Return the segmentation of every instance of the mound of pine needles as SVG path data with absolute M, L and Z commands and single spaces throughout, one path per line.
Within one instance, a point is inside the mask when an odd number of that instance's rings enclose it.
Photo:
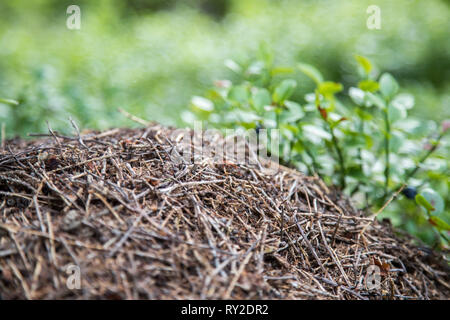
M 0 151 L 0 296 L 4 299 L 449 299 L 450 293 L 448 265 L 440 253 L 413 244 L 413 238 L 393 231 L 388 222 L 380 222 L 355 209 L 349 200 L 320 180 L 280 166 L 276 173 L 266 173 L 267 161 L 262 159 L 255 165 L 234 163 L 232 159 L 221 162 L 205 159 L 201 161 L 180 161 L 181 144 L 173 129 L 153 125 L 140 129 L 115 129 L 104 132 L 91 131 L 71 137 L 52 132 L 34 141 L 17 139 L 6 141 Z

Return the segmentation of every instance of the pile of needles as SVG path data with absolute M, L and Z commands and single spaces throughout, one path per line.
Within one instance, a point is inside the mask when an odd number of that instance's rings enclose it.
M 88 131 L 72 136 L 63 136 L 53 131 L 41 138 L 32 140 L 15 139 L 6 141 L 0 151 L 0 294 L 2 299 L 362 299 L 448 299 L 450 295 L 449 267 L 442 254 L 416 244 L 411 237 L 394 231 L 388 222 L 380 222 L 355 209 L 348 199 L 316 177 L 309 177 L 280 165 L 276 173 L 266 171 L 267 161 L 263 160 L 251 165 L 236 163 L 231 159 L 217 162 L 210 158 L 187 161 L 180 158 L 184 147 L 180 142 L 180 131 L 155 125 L 140 129 L 114 129 L 103 132 Z M 217 136 L 202 145 L 218 144 Z

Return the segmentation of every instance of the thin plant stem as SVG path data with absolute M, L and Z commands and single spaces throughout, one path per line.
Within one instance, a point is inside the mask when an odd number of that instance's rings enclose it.
M 358 159 L 360 163 L 359 166 L 360 171 L 363 172 L 363 165 L 362 152 L 362 148 L 358 148 Z M 356 187 L 351 191 L 350 195 L 352 196 L 360 189 L 361 185 L 365 185 L 365 183 L 360 181 L 359 181 Z M 360 119 L 359 132 L 362 137 L 364 133 L 364 121 L 362 117 Z M 366 191 L 365 196 L 367 200 L 367 198 L 368 196 Z
M 315 173 L 319 175 L 320 178 L 321 176 L 321 174 L 319 172 L 319 167 L 316 160 L 314 155 L 312 153 L 308 147 L 304 146 L 305 147 L 305 151 L 309 157 L 310 157 L 312 161 L 312 165 L 314 172 Z
M 409 179 L 413 177 L 417 172 L 420 168 L 421 164 L 436 150 L 442 137 L 444 136 L 445 132 L 441 132 L 441 133 L 438 137 L 435 144 L 431 147 L 425 155 L 420 159 L 415 168 L 410 171 L 405 177 L 405 183 L 407 183 Z
M 441 132 L 436 141 L 436 142 L 425 155 L 420 158 L 416 166 L 406 174 L 402 184 L 395 186 L 394 190 L 400 189 L 401 185 L 407 185 L 408 181 L 415 175 L 420 168 L 423 163 L 428 159 L 428 157 L 432 155 L 438 147 L 439 145 L 440 140 L 442 139 L 445 134 L 445 132 Z M 392 191 L 388 193 L 381 199 L 384 201 L 388 195 L 392 194 L 393 191 Z M 368 207 L 372 207 L 373 203 L 368 206 Z
M 390 140 L 391 130 L 388 112 L 388 107 L 386 107 L 385 111 L 384 109 L 385 129 L 385 169 L 384 173 L 385 177 L 385 184 L 384 191 L 386 197 L 388 193 L 389 184 L 390 180 Z
M 339 163 L 341 171 L 340 178 L 340 182 L 342 189 L 346 189 L 346 184 L 345 180 L 346 172 L 345 164 L 343 155 L 337 139 L 333 129 L 329 123 L 327 122 L 332 138 L 332 142 L 336 152 L 338 156 Z

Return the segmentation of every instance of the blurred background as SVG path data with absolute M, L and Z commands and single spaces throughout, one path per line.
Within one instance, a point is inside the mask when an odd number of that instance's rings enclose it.
M 0 1 L 0 97 L 19 101 L 19 105 L 13 106 L 0 103 L 0 123 L 5 123 L 7 136 L 24 135 L 30 132 L 46 132 L 48 119 L 53 129 L 64 132 L 73 131 L 68 121 L 69 115 L 78 122 L 81 128 L 99 128 L 136 125 L 117 112 L 118 106 L 137 116 L 171 125 L 183 126 L 181 112 L 188 106 L 191 95 L 201 94 L 217 79 L 234 79 L 233 71 L 225 66 L 227 58 L 244 65 L 255 56 L 262 41 L 274 49 L 277 65 L 294 66 L 299 60 L 317 66 L 329 80 L 339 81 L 345 84 L 356 83 L 354 54 L 366 55 L 381 70 L 390 72 L 399 80 L 402 90 L 415 95 L 416 103 L 413 113 L 421 118 L 438 120 L 450 117 L 450 1 L 376 0 L 343 1 L 329 0 L 310 1 L 220 0 L 130 0 L 68 1 L 62 0 Z M 81 9 L 81 30 L 70 30 L 66 27 L 67 7 L 76 3 Z M 368 5 L 378 5 L 381 10 L 381 30 L 369 30 L 366 25 Z M 296 94 L 300 97 L 311 90 L 312 83 L 297 72 L 299 87 Z

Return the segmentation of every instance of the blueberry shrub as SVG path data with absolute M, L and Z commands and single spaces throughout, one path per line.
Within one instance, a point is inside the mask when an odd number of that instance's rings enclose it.
M 440 122 L 411 117 L 408 113 L 413 108 L 420 108 L 425 106 L 415 106 L 415 97 L 402 91 L 392 74 L 379 72 L 368 58 L 356 54 L 354 66 L 356 83 L 347 89 L 340 83 L 325 79 L 319 70 L 310 64 L 302 63 L 288 67 L 274 65 L 274 55 L 263 45 L 258 56 L 244 66 L 228 59 L 225 65 L 235 72 L 235 80 L 219 80 L 202 96 L 193 96 L 189 110 L 183 113 L 184 122 L 191 123 L 195 120 L 203 121 L 206 127 L 223 129 L 227 128 L 264 129 L 278 128 L 281 134 L 280 159 L 282 163 L 311 175 L 318 175 L 327 183 L 336 187 L 352 198 L 355 204 L 367 212 L 374 212 L 382 208 L 379 218 L 389 218 L 394 225 L 409 232 L 430 245 L 443 249 L 448 248 L 450 224 L 449 203 L 449 142 L 446 133 L 450 131 L 450 121 L 444 119 Z M 306 75 L 315 85 L 315 90 L 301 97 L 295 93 L 299 86 L 297 72 Z M 393 200 L 384 209 L 383 207 L 389 200 Z

